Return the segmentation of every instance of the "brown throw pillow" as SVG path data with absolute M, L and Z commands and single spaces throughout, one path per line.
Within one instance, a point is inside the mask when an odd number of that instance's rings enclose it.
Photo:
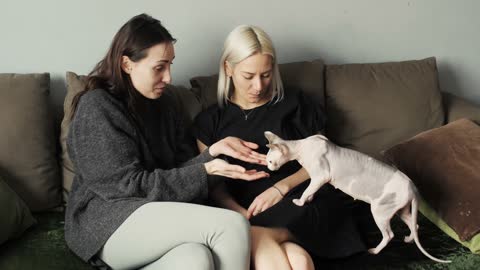
M 0 163 L 2 167 L 0 175 L 3 175 L 8 184 L 25 202 L 32 211 L 39 211 L 49 209 L 61 204 L 61 189 L 56 149 L 54 122 L 49 102 L 49 95 L 50 77 L 48 73 L 42 74 L 0 74 L 0 128 L 2 133 L 0 137 Z
M 325 103 L 324 100 L 324 62 L 318 58 L 317 60 L 309 61 L 296 62 L 280 64 L 279 68 L 284 86 L 284 90 L 293 89 L 300 90 L 307 94 L 323 107 Z M 217 102 L 217 92 L 218 74 L 217 75 L 193 77 L 190 81 L 192 89 L 199 98 L 204 109 Z
M 467 119 L 460 119 L 444 126 L 424 132 L 404 142 L 398 144 L 383 153 L 387 159 L 411 178 L 414 182 L 423 198 L 458 235 L 461 240 L 466 241 L 480 232 L 480 165 L 480 126 Z
M 363 152 L 375 157 L 381 159 L 380 151 L 421 132 L 442 125 L 444 121 L 444 113 L 442 103 L 442 98 L 439 88 L 436 61 L 434 57 L 421 60 L 383 63 L 361 64 L 327 65 L 326 70 L 326 84 L 327 136 L 337 144 Z

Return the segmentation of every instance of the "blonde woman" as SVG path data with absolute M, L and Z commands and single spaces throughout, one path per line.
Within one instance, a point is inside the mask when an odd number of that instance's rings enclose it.
M 340 196 L 342 195 L 329 187 L 322 188 L 312 202 L 302 208 L 292 204 L 292 199 L 300 196 L 308 184 L 309 177 L 305 170 L 296 162 L 289 162 L 278 171 L 270 173 L 270 177 L 252 182 L 240 181 L 226 177 L 224 183 L 213 191 L 212 197 L 219 206 L 239 212 L 250 220 L 252 239 L 252 262 L 256 270 L 269 269 L 314 269 L 312 257 L 335 258 L 347 256 L 365 250 L 365 246 L 356 227 L 349 210 Z M 283 88 L 273 44 L 268 35 L 258 27 L 242 25 L 234 29 L 226 39 L 220 65 L 218 87 L 218 103 L 209 108 L 197 116 L 194 129 L 200 151 L 228 136 L 235 136 L 259 145 L 258 152 L 265 154 L 268 150 L 265 146 L 267 142 L 263 135 L 264 131 L 269 130 L 288 139 L 298 139 L 315 134 L 323 128 L 324 116 L 320 107 L 313 104 L 301 92 Z M 260 164 L 250 164 L 229 157 L 225 157 L 229 162 L 243 166 L 250 170 L 262 171 L 266 168 Z

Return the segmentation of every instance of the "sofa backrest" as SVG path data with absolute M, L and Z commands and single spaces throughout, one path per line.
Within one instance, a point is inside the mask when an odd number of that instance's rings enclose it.
M 444 94 L 443 102 L 446 109 L 442 108 L 442 96 L 439 90 L 436 63 L 434 57 L 422 60 L 399 62 L 363 64 L 329 65 L 325 66 L 322 60 L 307 61 L 281 64 L 280 71 L 286 89 L 295 88 L 304 91 L 317 101 L 320 106 L 324 106 L 327 116 L 327 136 L 333 141 L 341 145 L 361 151 L 379 158 L 381 151 L 420 132 L 443 124 L 447 113 L 447 120 L 466 117 L 480 122 L 480 108 L 464 100 L 449 94 Z M 72 97 L 84 87 L 84 77 L 71 72 L 66 72 L 67 92 L 64 104 L 64 118 L 61 125 L 60 141 L 61 149 L 60 161 L 61 167 L 59 172 L 53 124 L 55 118 L 50 115 L 48 103 L 49 83 L 49 74 L 0 74 L 0 124 L 2 131 L 0 138 L 0 174 L 7 182 L 27 203 L 31 209 L 41 211 L 60 205 L 62 181 L 59 176 L 63 175 L 64 200 L 68 195 L 74 175 L 74 169 L 66 151 L 65 141 L 68 133 L 70 108 Z M 192 89 L 171 85 L 167 91 L 173 91 L 178 104 L 184 108 L 187 125 L 203 109 L 216 102 L 216 75 L 191 78 Z

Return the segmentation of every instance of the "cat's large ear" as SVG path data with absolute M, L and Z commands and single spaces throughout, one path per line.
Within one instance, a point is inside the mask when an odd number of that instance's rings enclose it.
M 278 147 L 280 150 L 283 156 L 284 155 L 288 155 L 289 153 L 288 147 L 285 145 L 287 144 L 281 143 L 276 144 L 278 145 Z
M 278 146 L 279 145 L 270 143 L 266 145 L 266 147 L 273 150 L 278 149 Z
M 322 139 L 328 141 L 328 138 L 323 135 L 319 133 L 319 134 L 316 135 L 318 136 Z
M 280 137 L 269 131 L 265 131 L 264 134 L 264 135 L 267 139 L 270 145 L 271 144 L 272 144 L 282 140 Z
M 272 144 L 268 144 L 266 146 L 270 149 L 272 150 L 276 150 L 280 151 L 282 155 L 287 155 L 289 153 L 288 148 L 284 143 L 276 143 Z

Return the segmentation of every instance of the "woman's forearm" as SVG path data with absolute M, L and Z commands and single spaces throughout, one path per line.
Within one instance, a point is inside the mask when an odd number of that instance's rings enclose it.
M 243 207 L 238 204 L 235 200 L 228 192 L 224 183 L 222 182 L 216 187 L 211 191 L 211 197 L 217 205 L 221 207 L 239 212 L 246 211 Z M 205 150 L 209 147 L 204 144 L 201 141 L 197 140 L 197 146 L 200 152 L 206 151 Z
M 310 178 L 310 177 L 307 172 L 304 168 L 302 168 L 295 173 L 281 180 L 274 185 L 281 191 L 281 192 L 283 196 L 285 195 L 292 189 L 305 181 Z

